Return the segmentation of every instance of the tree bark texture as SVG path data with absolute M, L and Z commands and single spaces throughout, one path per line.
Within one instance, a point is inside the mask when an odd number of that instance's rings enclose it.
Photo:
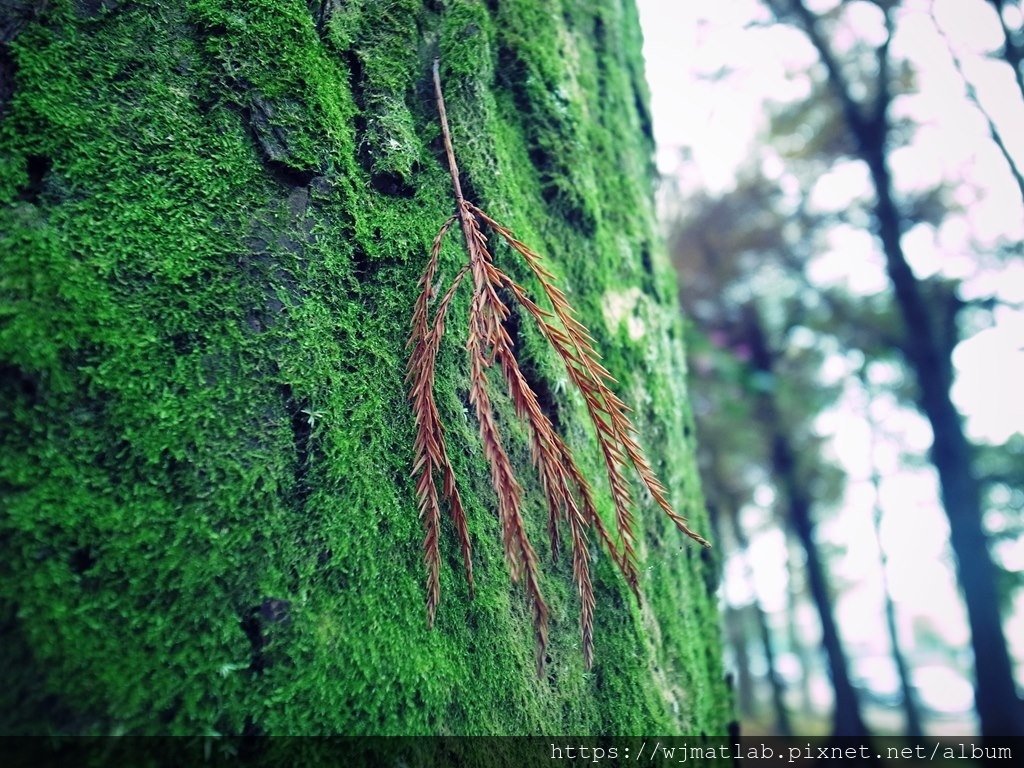
M 553 617 L 547 675 L 536 678 L 529 604 L 504 568 L 494 498 L 467 396 L 466 297 L 456 300 L 439 360 L 436 391 L 475 547 L 476 597 L 470 600 L 454 531 L 443 528 L 442 598 L 434 631 L 426 627 L 423 537 L 410 476 L 414 426 L 404 381 L 409 320 L 431 239 L 454 207 L 431 89 L 430 64 L 438 55 L 466 195 L 545 255 L 594 335 L 635 414 L 643 443 L 682 513 L 707 529 L 693 458 L 675 283 L 656 232 L 652 199 L 652 145 L 636 12 L 629 0 L 586 3 L 436 1 L 338 2 L 195 0 L 180 4 L 95 1 L 5 5 L 3 119 L 0 125 L 2 445 L 1 541 L 4 731 L 226 733 L 724 733 L 731 714 L 722 672 L 712 562 L 643 501 L 639 512 L 645 601 L 638 605 L 604 553 L 591 543 L 598 599 L 595 668 L 586 674 L 579 647 L 578 606 L 568 558 L 545 566 L 544 585 Z M 512 317 L 517 352 L 551 415 L 593 480 L 604 514 L 612 509 L 585 409 L 527 317 Z M 498 418 L 510 431 L 509 450 L 525 486 L 534 540 L 544 540 L 543 496 L 508 399 L 495 396 Z M 454 237 L 442 252 L 442 274 L 449 280 L 465 257 Z M 499 247 L 497 257 L 531 291 L 531 275 Z

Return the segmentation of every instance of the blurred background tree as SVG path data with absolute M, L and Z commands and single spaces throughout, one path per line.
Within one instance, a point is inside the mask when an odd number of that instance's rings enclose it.
M 869 730 L 908 733 L 969 731 L 962 676 L 970 675 L 979 730 L 986 735 L 1024 735 L 1024 716 L 1015 681 L 1022 647 L 1009 648 L 1005 622 L 1020 621 L 1021 441 L 1019 412 L 1005 412 L 1006 434 L 971 439 L 961 411 L 966 339 L 1021 322 L 1021 200 L 1021 11 L 1019 3 L 768 0 L 693 11 L 695 38 L 714 54 L 694 57 L 694 69 L 721 95 L 707 114 L 721 129 L 737 118 L 735 101 L 761 99 L 744 152 L 691 133 L 664 207 L 692 339 L 688 347 L 705 493 L 726 546 L 725 614 L 741 713 L 753 729 L 862 735 Z M 961 604 L 938 609 L 922 578 L 911 590 L 902 574 L 914 569 L 956 576 Z M 715 146 L 734 161 L 709 184 L 707 156 Z M 948 525 L 948 544 L 914 550 L 912 537 L 931 540 L 942 525 L 941 510 Z M 660 113 L 656 67 L 651 65 L 656 131 Z M 1020 369 L 1020 356 L 1002 361 L 1007 373 Z M 832 691 L 821 691 L 821 654 Z M 773 81 L 757 70 L 780 70 Z

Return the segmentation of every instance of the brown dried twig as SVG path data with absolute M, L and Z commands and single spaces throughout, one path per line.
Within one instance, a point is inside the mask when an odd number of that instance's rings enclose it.
M 639 580 L 631 496 L 626 472 L 631 464 L 656 503 L 685 534 L 709 547 L 669 505 L 665 486 L 658 480 L 636 441 L 637 431 L 628 418 L 629 409 L 609 387 L 616 381 L 601 364 L 591 337 L 537 255 L 507 229 L 463 197 L 440 84 L 439 67 L 435 59 L 433 77 L 446 154 L 456 201 L 456 212 L 442 226 L 433 243 L 429 260 L 419 283 L 420 293 L 413 312 L 408 375 L 416 424 L 414 469 L 420 515 L 425 526 L 424 554 L 427 572 L 427 619 L 432 627 L 440 594 L 440 499 L 434 479 L 438 474 L 459 537 L 470 591 L 473 587 L 470 538 L 433 393 L 435 363 L 450 303 L 467 273 L 474 283 L 467 346 L 470 360 L 470 398 L 478 418 L 481 438 L 496 492 L 505 558 L 514 581 L 523 580 L 532 605 L 537 646 L 537 674 L 543 671 L 547 638 L 548 610 L 540 589 L 538 557 L 527 537 L 522 515 L 522 490 L 502 442 L 490 400 L 487 371 L 496 363 L 507 385 L 516 414 L 529 426 L 531 453 L 548 506 L 548 529 L 553 555 L 560 549 L 559 523 L 568 524 L 574 579 L 580 596 L 582 648 L 587 669 L 592 665 L 594 595 L 589 563 L 588 528 L 593 528 L 639 598 Z M 620 550 L 597 513 L 590 488 L 563 439 L 559 436 L 520 369 L 505 323 L 511 312 L 497 292 L 503 288 L 527 311 L 564 363 L 570 381 L 580 391 L 595 429 L 610 483 Z M 547 311 L 530 298 L 524 288 L 495 266 L 483 228 L 491 230 L 524 260 L 540 284 L 552 309 Z M 432 323 L 429 316 L 442 241 L 456 219 L 462 229 L 469 258 L 437 304 Z

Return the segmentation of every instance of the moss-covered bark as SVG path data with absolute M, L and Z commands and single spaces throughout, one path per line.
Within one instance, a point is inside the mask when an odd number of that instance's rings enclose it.
M 681 511 L 706 532 L 692 449 L 674 284 L 653 222 L 651 148 L 636 15 L 630 2 L 269 0 L 125 3 L 59 0 L 15 3 L 1 30 L 11 41 L 1 63 L 14 87 L 1 89 L 0 160 L 0 413 L 2 729 L 6 731 L 237 733 L 248 727 L 271 733 L 721 733 L 729 714 L 720 661 L 712 564 L 646 502 L 640 510 L 645 603 L 638 605 L 604 555 L 594 547 L 598 596 L 595 668 L 583 671 L 569 562 L 545 565 L 544 585 L 553 613 L 548 677 L 536 679 L 529 606 L 504 569 L 494 500 L 467 397 L 467 365 L 458 330 L 466 326 L 466 296 L 456 302 L 436 386 L 476 546 L 477 596 L 470 602 L 454 536 L 446 529 L 441 605 L 435 630 L 425 626 L 422 530 L 409 477 L 413 428 L 404 382 L 408 321 L 431 238 L 453 208 L 430 88 L 429 63 L 438 53 L 467 194 L 549 258 L 636 411 L 642 442 Z M 584 407 L 526 317 L 517 326 L 522 357 L 610 513 L 610 504 Z M 496 400 L 527 490 L 529 522 L 542 542 L 546 517 L 524 437 L 506 400 Z M 450 278 L 464 257 L 454 236 L 443 252 L 443 273 Z M 497 258 L 528 287 L 537 287 L 501 248 Z

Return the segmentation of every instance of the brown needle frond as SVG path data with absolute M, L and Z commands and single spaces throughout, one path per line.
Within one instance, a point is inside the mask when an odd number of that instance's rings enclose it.
M 508 243 L 515 252 L 519 253 L 538 279 L 558 319 L 565 329 L 565 334 L 553 337 L 551 341 L 569 369 L 575 368 L 591 381 L 593 388 L 581 387 L 600 439 L 602 434 L 609 434 L 623 449 L 657 504 L 682 531 L 705 547 L 711 546 L 705 539 L 690 529 L 685 519 L 674 511 L 666 497 L 666 490 L 654 473 L 633 436 L 638 432 L 627 416 L 629 409 L 611 390 L 607 383 L 615 383 L 614 377 L 600 364 L 600 356 L 592 346 L 593 340 L 586 328 L 575 319 L 575 312 L 564 295 L 553 283 L 554 276 L 542 263 L 542 258 L 520 241 L 506 228 L 488 216 L 478 208 L 472 206 L 473 212 Z M 605 452 L 610 479 L 613 472 L 609 459 L 615 457 L 620 465 L 626 463 L 620 453 Z M 631 524 L 631 517 L 621 512 L 616 501 L 617 517 Z M 624 537 L 624 547 L 628 553 L 631 549 L 631 537 Z M 607 415 L 608 423 L 597 417 L 602 413 Z M 629 503 L 628 489 L 622 501 Z M 615 489 L 616 482 L 612 482 L 613 496 L 617 496 Z
M 542 334 L 561 356 L 571 381 L 583 395 L 586 406 L 597 431 L 600 446 L 609 478 L 613 501 L 616 511 L 616 524 L 623 542 L 622 554 L 617 551 L 590 500 L 589 487 L 566 449 L 563 458 L 584 501 L 587 519 L 595 524 L 602 539 L 626 578 L 631 588 L 639 599 L 639 578 L 632 532 L 633 520 L 630 510 L 631 502 L 627 481 L 622 472 L 624 460 L 621 450 L 614 443 L 598 390 L 582 370 L 566 334 L 548 321 L 552 314 L 541 308 L 527 296 L 521 286 L 506 278 L 506 284 L 520 304 L 534 317 Z
M 540 589 L 537 556 L 527 537 L 521 511 L 522 491 L 503 445 L 494 420 L 487 384 L 486 370 L 497 357 L 511 355 L 511 342 L 502 324 L 510 313 L 496 292 L 492 275 L 494 271 L 484 238 L 471 215 L 462 215 L 462 225 L 470 255 L 470 270 L 473 274 L 474 292 L 471 307 L 471 324 L 467 346 L 470 356 L 470 398 L 478 417 L 485 456 L 491 467 L 491 479 L 496 492 L 506 560 L 514 581 L 522 577 L 533 605 L 537 652 L 538 674 L 542 670 L 546 652 L 548 610 Z
M 548 505 L 549 515 L 549 529 L 553 556 L 558 546 L 557 522 L 564 516 L 570 527 L 574 576 L 581 599 L 581 629 L 584 658 L 587 668 L 591 667 L 593 651 L 593 588 L 589 572 L 589 555 L 585 530 L 588 523 L 572 494 L 570 483 L 570 466 L 578 472 L 566 446 L 541 408 L 538 399 L 519 367 L 514 355 L 510 338 L 503 327 L 498 329 L 496 348 L 496 359 L 502 368 L 516 412 L 530 427 L 531 449 Z M 490 273 L 495 285 L 510 280 L 493 266 Z M 585 502 L 593 510 L 593 503 L 589 496 L 589 489 L 585 484 L 578 486 L 585 497 Z
M 434 85 L 448 165 L 455 195 L 455 214 L 443 224 L 433 243 L 413 313 L 408 376 L 416 425 L 414 472 L 420 516 L 425 522 L 424 558 L 427 569 L 427 607 L 429 624 L 433 623 L 440 596 L 439 569 L 440 498 L 435 483 L 435 473 L 442 477 L 442 488 L 459 535 L 467 577 L 472 592 L 471 542 L 433 393 L 435 365 L 448 309 L 466 273 L 471 275 L 473 287 L 467 345 L 470 367 L 470 400 L 477 415 L 480 436 L 496 496 L 504 557 L 514 582 L 522 581 L 532 605 L 538 676 L 544 672 L 549 612 L 541 591 L 538 558 L 526 532 L 522 511 L 523 491 L 502 441 L 490 398 L 488 370 L 496 363 L 508 388 L 515 413 L 529 428 L 531 454 L 548 507 L 548 528 L 553 558 L 560 549 L 559 525 L 568 525 L 574 581 L 581 601 L 580 624 L 583 655 L 587 669 L 592 665 L 595 600 L 591 572 L 587 529 L 591 526 L 639 598 L 639 577 L 631 493 L 625 470 L 632 464 L 656 503 L 685 534 L 708 546 L 669 505 L 666 487 L 659 481 L 636 441 L 637 431 L 627 416 L 629 409 L 612 390 L 615 380 L 601 363 L 593 340 L 540 258 L 508 230 L 463 197 L 435 59 Z M 621 550 L 615 543 L 597 511 L 590 486 L 520 368 L 505 324 L 511 312 L 498 293 L 503 288 L 533 317 L 541 333 L 563 361 L 570 381 L 581 393 L 595 430 L 609 481 Z M 495 266 L 482 226 L 489 228 L 521 256 L 540 283 L 551 309 L 541 308 L 522 287 Z M 460 224 L 469 258 L 438 303 L 432 323 L 428 315 L 443 240 L 456 219 Z
M 454 216 L 442 226 L 434 241 L 430 259 L 420 281 L 420 293 L 414 309 L 411 335 L 407 346 L 412 347 L 407 377 L 411 382 L 410 398 L 415 416 L 416 429 L 413 475 L 419 474 L 417 485 L 419 512 L 425 527 L 424 556 L 428 572 L 428 593 L 427 602 L 428 622 L 432 627 L 440 594 L 439 574 L 440 558 L 438 535 L 440 523 L 440 505 L 434 478 L 434 472 L 441 472 L 444 492 L 449 501 L 452 517 L 460 537 L 467 579 L 471 592 L 473 588 L 471 546 L 465 515 L 448 457 L 443 430 L 433 394 L 435 364 L 448 308 L 455 292 L 465 275 L 465 269 L 459 272 L 438 306 L 433 326 L 428 325 L 428 310 L 442 239 L 454 221 Z

